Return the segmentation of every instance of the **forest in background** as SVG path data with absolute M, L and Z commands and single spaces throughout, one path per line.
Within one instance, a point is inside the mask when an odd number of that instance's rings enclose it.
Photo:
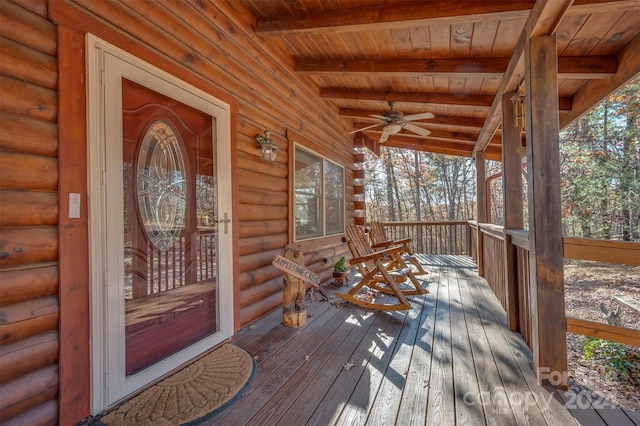
M 560 133 L 561 181 L 564 235 L 590 238 L 640 241 L 640 78 L 636 78 Z M 475 167 L 473 159 L 417 151 L 382 147 L 379 158 L 366 149 L 365 172 L 365 197 L 367 221 L 428 221 L 465 220 L 475 218 Z M 502 226 L 502 177 L 491 179 L 488 197 L 491 207 L 491 222 Z M 501 163 L 488 161 L 486 165 L 486 177 L 500 173 Z M 523 157 L 523 176 L 525 224 L 527 219 L 526 157 Z

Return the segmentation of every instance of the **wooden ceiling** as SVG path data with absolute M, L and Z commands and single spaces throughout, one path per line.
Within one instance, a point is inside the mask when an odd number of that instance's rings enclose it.
M 523 90 L 525 43 L 530 36 L 556 33 L 558 52 L 558 84 L 561 128 L 566 125 L 640 72 L 640 0 L 461 1 L 355 0 L 240 0 L 255 17 L 255 32 L 290 55 L 295 70 L 316 85 L 321 96 L 337 108 L 348 131 L 381 123 L 368 115 L 386 112 L 392 100 L 395 109 L 407 114 L 432 112 L 435 118 L 417 123 L 432 132 L 427 138 L 405 130 L 389 138 L 385 145 L 458 155 L 470 156 L 482 149 L 488 159 L 499 159 L 501 146 L 500 117 L 502 94 Z M 355 134 L 354 138 L 365 135 L 369 143 L 380 138 L 381 126 Z

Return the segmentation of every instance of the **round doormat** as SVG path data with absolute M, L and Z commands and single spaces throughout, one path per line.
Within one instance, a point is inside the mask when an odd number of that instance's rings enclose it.
M 230 344 L 225 344 L 181 370 L 159 382 L 105 415 L 99 421 L 106 425 L 122 426 L 129 425 L 196 425 L 212 416 L 231 403 L 244 392 L 253 378 L 256 368 L 254 358 L 243 349 Z

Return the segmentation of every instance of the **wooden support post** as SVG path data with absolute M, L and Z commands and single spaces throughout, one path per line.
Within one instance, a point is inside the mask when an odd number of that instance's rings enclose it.
M 558 105 L 557 64 L 557 51 L 555 35 L 530 38 L 525 51 L 526 114 L 528 181 L 531 297 L 532 343 L 535 370 L 539 381 L 566 387 L 567 365 L 566 328 L 563 271 L 563 250 L 561 214 Z
M 485 155 L 483 151 L 476 152 L 475 160 L 476 164 L 476 195 L 477 201 L 476 210 L 478 227 L 477 228 L 477 248 L 478 270 L 478 274 L 483 277 L 485 274 L 484 270 L 483 243 L 481 224 L 487 222 L 487 198 L 485 182 L 486 177 L 485 164 Z
M 506 231 L 523 229 L 523 201 L 521 156 L 519 150 L 521 143 L 521 133 L 520 126 L 515 122 L 514 107 L 511 98 L 517 93 L 506 93 L 502 99 L 502 160 L 504 207 L 504 222 L 505 238 L 504 247 L 505 269 L 505 284 L 508 325 L 511 331 L 519 331 L 518 285 L 517 268 L 516 247 L 512 244 L 511 237 Z

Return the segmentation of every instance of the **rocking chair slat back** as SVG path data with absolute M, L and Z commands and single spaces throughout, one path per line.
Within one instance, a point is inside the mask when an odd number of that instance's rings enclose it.
M 399 246 L 389 247 L 377 252 L 371 247 L 368 236 L 364 227 L 357 225 L 346 226 L 347 242 L 353 257 L 351 264 L 356 264 L 362 276 L 361 280 L 347 293 L 337 293 L 336 295 L 354 304 L 367 308 L 383 310 L 403 310 L 410 309 L 410 304 L 405 296 L 419 295 L 427 293 L 401 259 L 398 253 L 403 249 Z M 380 303 L 364 300 L 357 293 L 364 287 L 394 296 L 399 301 L 395 304 Z M 403 290 L 398 287 L 398 283 L 404 282 L 406 277 L 408 277 L 414 289 Z

